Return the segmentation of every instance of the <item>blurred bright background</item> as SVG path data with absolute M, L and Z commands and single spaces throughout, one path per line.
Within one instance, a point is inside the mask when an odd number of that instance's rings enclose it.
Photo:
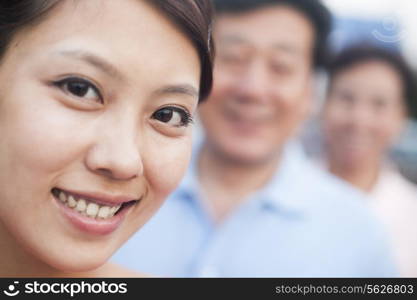
M 344 0 L 323 0 L 332 11 L 336 17 L 335 30 L 332 37 L 334 42 L 336 41 L 346 43 L 349 39 L 353 41 L 361 39 L 373 39 L 379 41 L 383 46 L 390 47 L 397 47 L 402 50 L 405 55 L 413 66 L 417 68 L 417 59 L 414 57 L 417 49 L 417 20 L 416 16 L 417 8 L 417 2 L 414 0 L 352 0 L 348 1 Z

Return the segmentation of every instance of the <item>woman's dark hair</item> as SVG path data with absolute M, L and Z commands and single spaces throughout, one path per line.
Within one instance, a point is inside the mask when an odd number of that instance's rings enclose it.
M 353 45 L 345 49 L 333 59 L 328 68 L 330 81 L 329 88 L 331 88 L 334 78 L 339 74 L 355 66 L 370 62 L 382 62 L 392 67 L 400 76 L 403 86 L 403 95 L 407 111 L 411 115 L 415 115 L 414 102 L 416 100 L 415 77 L 410 67 L 400 53 L 380 47 L 371 45 L 362 44 L 360 45 Z
M 301 13 L 309 20 L 313 27 L 315 32 L 315 37 L 313 59 L 314 68 L 326 67 L 328 52 L 328 37 L 330 33 L 332 25 L 332 17 L 330 11 L 324 6 L 320 0 L 214 0 L 216 14 L 227 13 L 237 13 L 246 12 L 267 6 L 285 5 L 290 7 Z
M 201 67 L 200 90 L 200 100 L 205 99 L 211 91 L 213 78 L 212 73 L 213 67 L 214 47 L 211 36 L 211 26 L 213 11 L 210 0 L 146 0 L 149 4 L 155 7 L 176 25 L 188 38 L 197 50 L 200 59 Z M 54 6 L 64 0 L 0 0 L 0 61 L 6 52 L 13 38 L 17 32 L 26 27 L 41 21 Z

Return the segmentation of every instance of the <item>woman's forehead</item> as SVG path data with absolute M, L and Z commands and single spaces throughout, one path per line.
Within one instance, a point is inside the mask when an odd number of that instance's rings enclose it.
M 151 6 L 142 1 L 128 1 L 124 4 L 107 1 L 93 0 L 94 4 L 84 4 L 85 1 L 64 3 L 56 7 L 47 18 L 40 23 L 19 33 L 14 40 L 14 53 L 35 58 L 35 54 L 51 57 L 61 56 L 71 60 L 80 59 L 111 74 L 115 79 L 125 77 L 134 80 L 139 79 L 138 74 L 146 75 L 145 77 L 150 79 L 164 75 L 162 79 L 168 81 L 162 84 L 188 84 L 198 91 L 200 71 L 198 54 L 185 35 L 174 26 L 167 19 Z M 99 3 L 103 3 L 99 12 L 92 9 Z

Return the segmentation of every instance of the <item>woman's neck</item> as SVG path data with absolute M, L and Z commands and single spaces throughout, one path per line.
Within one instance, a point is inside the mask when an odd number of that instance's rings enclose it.
M 220 155 L 205 145 L 200 153 L 198 166 L 199 172 L 199 180 L 205 201 L 215 221 L 220 221 L 243 201 L 252 193 L 265 185 L 268 180 L 272 177 L 276 169 L 280 156 L 278 155 L 270 160 L 255 164 L 247 164 L 240 162 L 230 160 Z
M 328 164 L 329 170 L 331 173 L 350 183 L 356 187 L 366 192 L 370 192 L 376 183 L 378 179 L 380 171 L 380 158 L 376 157 L 362 161 L 362 162 L 354 164 L 350 164 L 345 162 L 341 160 L 336 159 L 329 156 Z

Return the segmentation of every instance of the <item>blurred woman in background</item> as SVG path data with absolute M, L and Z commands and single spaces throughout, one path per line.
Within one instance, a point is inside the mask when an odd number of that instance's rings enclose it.
M 417 276 L 417 188 L 400 174 L 398 170 L 387 159 L 387 154 L 391 146 L 399 136 L 407 121 L 410 110 L 410 103 L 413 99 L 413 75 L 409 67 L 400 55 L 384 49 L 370 46 L 353 46 L 343 51 L 333 62 L 330 67 L 330 77 L 327 99 L 323 113 L 323 126 L 325 160 L 329 171 L 367 193 L 371 198 L 370 205 L 386 226 L 392 240 L 393 246 L 402 276 Z

